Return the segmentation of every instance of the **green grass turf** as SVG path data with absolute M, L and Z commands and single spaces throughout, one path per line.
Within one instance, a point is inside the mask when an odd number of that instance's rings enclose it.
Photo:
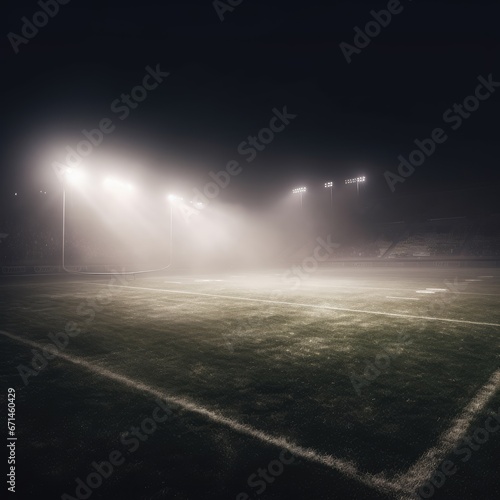
M 277 274 L 239 276 L 139 278 L 110 289 L 108 278 L 23 278 L 0 283 L 2 330 L 41 343 L 48 343 L 48 333 L 63 330 L 68 321 L 77 322 L 83 331 L 69 342 L 64 352 L 197 404 L 272 435 L 284 437 L 300 445 L 355 463 L 361 472 L 395 474 L 406 471 L 435 442 L 500 365 L 500 327 L 375 314 L 369 312 L 453 319 L 483 323 L 500 323 L 500 277 L 467 282 L 481 275 L 499 275 L 495 270 L 356 270 L 316 271 L 295 290 Z M 60 498 L 63 493 L 75 494 L 75 478 L 87 476 L 92 461 L 104 460 L 112 449 L 124 449 L 119 436 L 151 414 L 156 402 L 149 396 L 58 358 L 24 387 L 16 367 L 32 362 L 32 348 L 0 335 L 2 388 L 13 387 L 18 391 L 19 482 L 22 498 Z M 279 449 L 174 406 L 174 413 L 90 498 L 138 498 L 235 499 L 240 492 L 252 493 L 251 498 L 389 498 L 331 469 L 302 459 L 291 465 L 260 495 L 246 483 L 249 476 L 279 456 Z M 438 498 L 496 498 L 500 483 L 497 472 L 500 441 L 499 431 L 434 494 Z M 367 365 L 388 350 L 392 353 L 390 364 L 358 393 L 352 383 L 353 373 L 361 377 Z M 471 425 L 472 431 L 500 404 L 498 393 Z M 447 292 L 416 294 L 427 288 L 448 288 Z

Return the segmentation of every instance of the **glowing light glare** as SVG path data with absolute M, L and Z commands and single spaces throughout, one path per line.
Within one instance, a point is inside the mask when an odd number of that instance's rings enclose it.
M 294 194 L 298 194 L 306 192 L 306 187 L 298 187 L 300 188 L 293 189 L 292 192 Z
M 173 194 L 169 194 L 168 197 L 169 201 L 173 202 L 178 201 L 182 201 L 183 199 L 183 198 Z
M 349 184 L 365 182 L 366 178 L 365 176 L 361 176 L 354 178 L 345 180 L 345 184 Z
M 65 177 L 70 184 L 75 185 L 81 184 L 85 179 L 86 176 L 84 171 L 81 169 L 68 168 L 65 172 Z
M 111 177 L 107 177 L 104 181 L 103 183 L 106 188 L 116 190 L 122 191 L 133 192 L 134 188 L 132 184 L 127 182 L 123 182 Z
M 324 186 L 326 187 L 324 188 L 329 188 L 333 187 L 333 182 L 329 181 L 331 182 L 326 182 Z

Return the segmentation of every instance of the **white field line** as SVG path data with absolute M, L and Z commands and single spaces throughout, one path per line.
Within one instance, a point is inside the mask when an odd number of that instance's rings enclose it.
M 416 293 L 423 294 L 435 294 L 435 291 L 427 290 L 416 290 Z
M 228 427 L 236 432 L 246 435 L 289 452 L 306 460 L 317 463 L 338 471 L 346 476 L 378 491 L 396 495 L 400 498 L 416 498 L 415 491 L 430 478 L 443 459 L 452 452 L 466 434 L 472 422 L 485 407 L 500 388 L 500 369 L 496 370 L 485 385 L 481 387 L 474 397 L 454 421 L 449 429 L 440 436 L 436 445 L 427 450 L 422 456 L 407 472 L 392 479 L 387 478 L 382 474 L 375 475 L 359 471 L 353 462 L 340 459 L 296 444 L 283 437 L 274 436 L 258 430 L 246 424 L 242 424 L 217 412 L 205 408 L 184 398 L 170 395 L 160 390 L 120 374 L 115 373 L 101 366 L 92 364 L 80 358 L 58 351 L 57 356 L 65 360 L 134 389 L 164 400 L 193 413 L 202 415 L 211 421 Z M 5 331 L 0 330 L 0 334 L 26 345 L 42 350 L 44 345 L 18 336 Z
M 375 290 L 396 291 L 413 292 L 414 288 L 377 287 L 364 286 L 336 285 L 331 285 L 309 284 L 305 283 L 301 284 L 301 288 L 337 288 L 344 289 L 367 290 Z M 80 285 L 82 283 L 93 283 L 95 282 L 81 280 L 83 281 L 59 281 L 48 283 L 32 283 L 0 284 L 0 287 L 36 286 L 62 286 L 68 284 L 76 284 Z M 489 296 L 500 297 L 500 293 L 463 292 L 457 291 L 449 290 L 450 293 L 458 295 L 466 295 Z M 180 283 L 184 285 L 195 285 L 195 282 L 185 282 Z M 44 275 L 35 275 L 39 277 Z M 91 277 L 95 279 L 95 276 Z M 493 285 L 496 286 L 500 286 L 500 285 Z
M 382 474 L 372 474 L 359 471 L 353 462 L 337 458 L 331 455 L 322 453 L 311 448 L 306 448 L 296 444 L 283 437 L 269 434 L 225 416 L 219 412 L 213 411 L 197 404 L 185 398 L 171 395 L 161 390 L 112 371 L 98 365 L 90 363 L 81 358 L 58 351 L 57 356 L 64 360 L 84 368 L 96 374 L 122 384 L 138 391 L 161 399 L 192 413 L 200 415 L 217 424 L 225 426 L 236 432 L 258 440 L 265 444 L 287 450 L 294 455 L 308 461 L 317 463 L 335 470 L 348 477 L 380 492 L 391 494 L 398 494 L 409 493 L 398 482 L 394 482 L 388 479 Z M 41 344 L 4 331 L 0 330 L 1 335 L 34 348 L 42 350 L 45 346 Z
M 476 417 L 485 407 L 491 399 L 500 388 L 500 369 L 498 369 L 492 375 L 485 385 L 484 384 L 457 418 L 455 418 L 450 428 L 443 433 L 438 440 L 436 445 L 426 451 L 416 463 L 404 474 L 400 477 L 400 481 L 405 485 L 406 489 L 414 492 L 429 479 L 441 463 L 453 450 L 465 436 L 472 422 Z
M 384 287 L 357 286 L 345 285 L 327 285 L 301 284 L 301 288 L 337 288 L 344 289 L 367 290 L 375 290 L 396 291 L 413 292 L 415 288 L 406 288 Z M 450 290 L 446 290 L 450 293 L 460 295 L 470 295 L 491 296 L 500 297 L 500 293 L 491 293 L 469 292 L 462 292 Z
M 87 284 L 130 289 L 135 290 L 142 290 L 167 293 L 182 294 L 226 299 L 262 303 L 267 303 L 285 305 L 296 307 L 301 307 L 335 311 L 344 312 L 350 312 L 364 314 L 378 315 L 392 317 L 404 318 L 455 323 L 488 326 L 500 327 L 500 324 L 494 323 L 472 321 L 448 318 L 443 318 L 394 313 L 346 308 L 331 306 L 327 306 L 312 304 L 297 303 L 284 301 L 276 301 L 267 299 L 263 299 L 213 294 L 198 292 L 193 292 L 177 290 L 169 290 L 143 287 L 120 285 L 103 284 L 99 283 L 85 282 Z
M 386 298 L 391 299 L 408 300 L 410 300 L 417 301 L 421 299 L 413 297 L 408 297 L 390 296 L 386 296 Z

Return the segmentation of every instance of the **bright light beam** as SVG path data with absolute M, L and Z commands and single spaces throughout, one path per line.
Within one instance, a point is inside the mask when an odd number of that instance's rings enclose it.
M 67 168 L 65 171 L 65 178 L 68 183 L 72 185 L 78 185 L 82 183 L 86 179 L 86 175 L 85 171 L 81 169 Z

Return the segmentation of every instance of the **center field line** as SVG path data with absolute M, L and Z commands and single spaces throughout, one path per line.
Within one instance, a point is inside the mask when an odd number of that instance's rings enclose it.
M 408 490 L 415 491 L 427 481 L 428 481 L 444 459 L 451 453 L 465 436 L 472 422 L 488 403 L 500 388 L 500 369 L 497 369 L 492 375 L 485 385 L 483 385 L 474 397 L 453 422 L 450 428 L 443 433 L 438 440 L 437 444 L 425 452 L 422 456 L 406 473 L 401 476 L 401 480 Z
M 343 460 L 310 448 L 303 447 L 290 441 L 284 437 L 269 434 L 225 416 L 221 413 L 208 409 L 193 402 L 186 398 L 170 395 L 164 391 L 128 377 L 111 371 L 99 365 L 90 363 L 79 357 L 57 351 L 56 356 L 91 372 L 112 380 L 130 388 L 163 400 L 184 410 L 204 417 L 217 424 L 225 426 L 236 432 L 258 440 L 268 445 L 287 450 L 292 454 L 305 460 L 316 463 L 337 471 L 345 476 L 380 492 L 395 495 L 408 494 L 409 492 L 400 482 L 387 479 L 383 474 L 372 474 L 360 471 L 352 461 Z M 34 348 L 42 350 L 47 346 L 13 334 L 0 329 L 0 335 Z
M 198 292 L 181 291 L 132 286 L 103 284 L 100 283 L 86 282 L 86 284 L 130 289 L 135 290 L 142 290 L 167 293 L 182 294 L 226 299 L 262 303 L 278 304 L 296 307 L 301 307 L 344 312 L 348 312 L 404 318 L 455 323 L 476 325 L 500 327 L 500 324 L 495 323 L 481 322 L 447 318 L 443 318 L 394 313 L 346 308 L 331 306 L 325 306 L 313 304 L 307 304 L 282 301 L 277 301 L 265 299 L 231 296 Z

